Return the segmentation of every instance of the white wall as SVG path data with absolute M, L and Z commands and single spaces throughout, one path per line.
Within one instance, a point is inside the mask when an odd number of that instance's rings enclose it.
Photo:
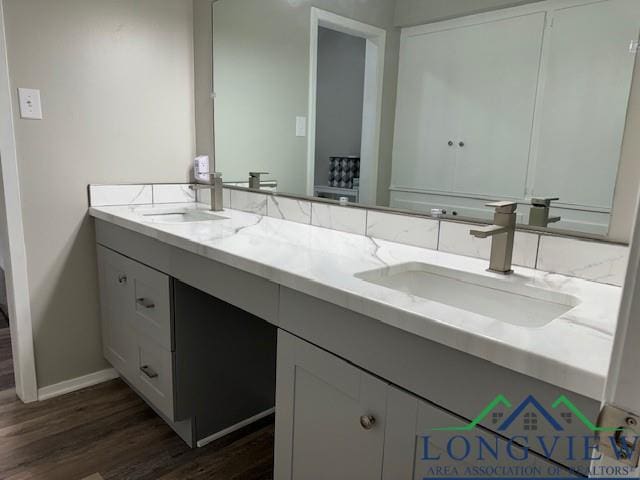
M 215 5 L 214 16 L 216 114 L 216 143 L 217 169 L 221 171 L 226 181 L 245 180 L 249 170 L 269 170 L 278 181 L 280 191 L 301 194 L 306 192 L 306 162 L 307 138 L 295 137 L 295 116 L 308 116 L 308 98 L 310 10 L 313 6 L 387 30 L 380 155 L 378 200 L 380 204 L 387 204 L 392 143 L 399 44 L 399 30 L 393 27 L 395 0 L 344 1 L 340 0 L 218 0 Z
M 195 146 L 194 119 L 193 2 L 182 0 L 4 0 L 6 31 L 11 85 L 17 106 L 16 90 L 19 86 L 42 89 L 44 121 L 24 121 L 14 112 L 34 336 L 38 386 L 42 387 L 99 370 L 107 366 L 102 358 L 99 325 L 95 241 L 92 222 L 87 218 L 87 183 L 186 181 Z
M 316 111 L 315 185 L 327 185 L 329 170 L 329 157 L 336 156 L 360 155 L 362 131 L 366 43 L 365 39 L 320 27 L 318 37 L 317 101 Z

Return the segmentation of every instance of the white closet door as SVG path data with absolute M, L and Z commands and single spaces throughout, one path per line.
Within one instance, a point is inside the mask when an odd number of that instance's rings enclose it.
M 492 197 L 524 197 L 532 131 L 542 45 L 545 23 L 545 12 L 531 14 L 493 21 L 458 29 L 455 34 L 458 45 L 456 56 L 455 69 L 458 73 L 458 93 L 460 128 L 456 146 L 457 152 L 453 191 L 466 194 L 475 194 Z M 463 148 L 458 145 L 459 141 L 464 143 Z
M 408 34 L 404 37 L 401 52 L 393 162 L 393 185 L 435 192 L 454 192 L 502 197 L 524 197 L 545 15 L 539 12 L 424 33 Z
M 537 196 L 559 196 L 562 203 L 607 209 L 611 207 L 619 160 L 635 56 L 630 53 L 630 43 L 638 38 L 640 23 L 640 0 L 609 0 L 562 9 L 555 11 L 549 39 L 550 45 L 545 77 L 540 123 L 540 138 L 535 163 L 533 194 Z
M 455 155 L 456 126 L 457 114 L 455 104 L 458 93 L 455 61 L 457 54 L 456 29 L 426 34 L 410 35 L 403 38 L 401 49 L 393 159 L 392 183 L 394 186 L 441 191 L 450 191 L 452 187 Z

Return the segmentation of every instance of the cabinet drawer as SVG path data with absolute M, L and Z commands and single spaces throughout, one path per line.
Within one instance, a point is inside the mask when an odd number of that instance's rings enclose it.
M 133 297 L 131 298 L 133 315 L 133 326 L 138 332 L 147 336 L 167 350 L 173 350 L 171 320 L 171 301 L 170 278 L 164 274 L 139 263 L 131 261 Z
M 170 420 L 174 422 L 173 373 L 173 353 L 169 350 L 162 347 L 152 339 L 139 333 L 136 337 L 137 359 L 137 370 L 134 385 L 145 398 L 152 405 Z

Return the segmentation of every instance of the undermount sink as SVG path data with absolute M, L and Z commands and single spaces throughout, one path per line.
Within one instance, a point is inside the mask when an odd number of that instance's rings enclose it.
M 578 305 L 578 299 L 572 296 L 525 284 L 422 263 L 407 263 L 359 273 L 354 276 L 365 281 L 490 318 L 514 325 L 529 327 L 542 327 Z
M 187 209 L 179 209 L 161 210 L 156 209 L 152 210 L 142 211 L 137 212 L 142 216 L 144 221 L 155 223 L 189 223 L 225 220 L 225 217 L 215 214 L 205 210 Z

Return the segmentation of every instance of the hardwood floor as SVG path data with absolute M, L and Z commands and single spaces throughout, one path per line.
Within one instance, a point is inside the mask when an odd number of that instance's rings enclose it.
M 2 391 L 13 388 L 15 386 L 14 379 L 14 374 L 11 341 L 9 328 L 0 328 L 0 391 Z
M 273 417 L 269 417 L 200 449 L 190 450 L 157 415 L 132 391 L 121 380 L 115 380 L 94 387 L 43 402 L 25 405 L 20 402 L 12 391 L 0 392 L 0 479 L 13 480 L 79 480 L 98 473 L 106 480 L 180 480 L 199 479 L 222 480 L 266 480 L 272 478 L 273 453 Z

